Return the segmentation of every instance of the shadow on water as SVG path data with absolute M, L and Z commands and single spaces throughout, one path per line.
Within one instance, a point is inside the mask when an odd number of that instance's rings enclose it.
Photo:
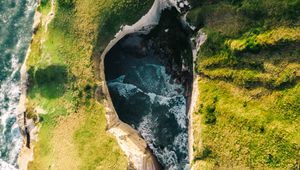
M 132 34 L 125 37 L 113 47 L 105 57 L 105 75 L 110 94 L 115 108 L 121 120 L 130 125 L 138 131 L 146 141 L 148 145 L 165 169 L 188 169 L 188 121 L 187 114 L 188 100 L 190 93 L 192 77 L 192 54 L 189 42 L 189 34 L 181 24 L 179 19 L 179 15 L 176 10 L 168 10 L 163 12 L 159 25 L 152 30 L 148 35 Z
M 67 83 L 68 79 L 68 72 L 66 67 L 61 65 L 51 65 L 44 68 L 40 68 L 35 71 L 33 67 L 32 67 L 28 70 L 29 78 L 29 84 L 35 83 L 38 85 L 39 89 L 39 93 L 44 97 L 50 99 L 61 97 L 64 94 L 65 90 L 65 84 Z

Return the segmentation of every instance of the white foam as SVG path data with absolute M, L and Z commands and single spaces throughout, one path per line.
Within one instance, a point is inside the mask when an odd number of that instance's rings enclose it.
M 157 95 L 154 93 L 147 93 L 147 94 L 150 98 L 150 102 L 153 104 Z
M 163 160 L 166 166 L 167 167 L 169 167 L 167 168 L 171 170 L 175 169 L 178 169 L 177 165 L 178 163 L 176 153 L 172 150 L 170 150 L 166 148 L 164 148 L 162 152 L 162 153 L 159 154 L 159 158 L 160 156 Z
M 153 64 L 146 64 L 145 66 L 141 66 L 135 69 L 129 71 L 135 71 L 138 79 L 142 85 L 137 85 L 125 83 L 126 75 L 123 75 L 115 79 L 108 82 L 108 86 L 115 91 L 117 91 L 119 95 L 128 99 L 131 96 L 139 92 L 143 93 L 149 96 L 150 101 L 152 105 L 166 106 L 170 108 L 165 114 L 166 117 L 174 116 L 178 125 L 182 132 L 178 134 L 174 138 L 174 142 L 167 146 L 159 147 L 161 144 L 157 141 L 158 139 L 155 135 L 158 129 L 159 123 L 158 117 L 154 116 L 151 110 L 143 116 L 141 122 L 136 126 L 138 130 L 160 161 L 169 169 L 179 169 L 183 166 L 188 167 L 188 161 L 187 146 L 188 140 L 187 127 L 186 100 L 182 93 L 183 93 L 184 89 L 181 84 L 174 83 L 170 83 L 171 76 L 167 74 L 164 66 L 157 65 Z M 141 86 L 148 90 L 159 88 L 164 90 L 161 96 L 151 91 L 146 93 L 136 86 Z M 179 163 L 182 165 L 179 165 L 178 158 L 176 154 L 179 151 L 182 155 L 186 154 L 186 158 Z M 178 92 L 177 89 L 181 89 L 181 92 Z M 146 67 L 152 67 L 150 70 Z M 159 82 L 152 82 L 154 81 L 161 81 Z
M 183 93 L 184 89 L 182 85 L 177 83 L 170 83 L 171 81 L 171 75 L 170 75 L 166 73 L 166 69 L 164 66 L 153 64 L 146 64 L 146 65 L 138 67 L 138 69 L 133 70 L 135 71 L 142 86 L 146 88 L 147 89 L 153 89 L 153 86 L 157 88 L 160 94 L 158 95 L 169 97 L 175 96 Z M 155 75 L 149 73 L 149 71 L 155 71 Z M 177 92 L 178 88 L 180 91 L 180 93 Z M 162 84 L 161 85 L 161 86 L 158 85 Z
M 175 150 L 179 150 L 183 154 L 187 152 L 187 143 L 188 137 L 187 133 L 181 133 L 176 136 L 173 144 L 172 148 L 165 147 L 162 149 L 158 147 L 157 146 L 156 138 L 154 135 L 154 130 L 157 130 L 158 124 L 158 120 L 151 115 L 151 113 L 149 113 L 142 118 L 142 120 L 138 126 L 138 130 L 143 137 L 147 142 L 149 146 L 159 160 L 161 160 L 165 166 L 169 169 L 180 169 L 178 163 L 178 159 Z M 186 156 L 185 160 L 188 162 L 188 158 Z
M 152 146 L 152 148 L 153 146 L 154 148 L 153 143 L 155 143 L 155 136 L 153 134 L 153 128 L 154 130 L 157 126 L 157 121 L 153 121 L 153 119 L 151 115 L 152 114 L 148 114 L 143 117 L 141 122 L 140 123 L 137 128 L 140 133 L 146 140 L 146 141 L 150 142 L 152 142 L 148 144 Z
M 20 60 L 23 56 L 27 47 L 30 42 L 30 36 L 31 26 L 28 27 L 27 25 L 32 18 L 31 18 L 37 4 L 37 0 L 26 0 L 26 5 L 24 11 L 24 15 L 22 18 L 18 18 L 18 20 L 13 20 L 14 14 L 20 10 L 20 3 L 18 0 L 16 6 L 12 8 L 7 9 L 5 13 L 1 14 L 0 18 L 5 24 L 2 30 L 1 35 L 10 35 L 8 31 L 12 31 L 8 27 L 12 25 L 16 27 L 14 34 L 18 39 L 14 46 L 6 49 L 4 49 L 4 54 L 0 54 L 0 55 L 4 55 L 9 54 L 11 57 L 8 63 L 8 67 L 0 68 L 9 74 L 4 80 L 0 82 L 0 121 L 1 125 L 0 138 L 0 151 L 8 152 L 6 157 L 2 158 L 5 160 L 0 160 L 0 169 L 16 169 L 12 166 L 16 166 L 16 160 L 22 144 L 22 139 L 17 122 L 15 121 L 16 117 L 16 109 L 18 105 L 20 94 L 20 83 L 18 79 L 17 75 L 20 70 L 22 60 Z M 0 46 L 4 43 L 3 38 L 0 42 Z M 27 37 L 23 37 L 27 35 Z
M 177 148 L 175 149 L 179 148 L 179 151 L 182 153 L 186 153 L 186 152 L 188 148 L 187 147 L 189 146 L 185 145 L 188 143 L 188 135 L 185 133 L 179 133 L 181 134 L 177 134 L 179 135 L 175 137 L 173 145 L 173 148 Z M 188 160 L 187 158 L 186 160 Z
M 182 129 L 186 129 L 187 128 L 187 124 L 186 107 L 186 101 L 184 97 L 184 96 L 180 95 L 182 96 L 177 97 L 176 100 L 176 105 L 175 105 L 171 108 L 170 108 L 169 112 L 173 113 L 173 114 L 175 117 L 178 124 Z
M 111 81 L 113 82 L 109 82 L 108 85 L 109 85 L 111 89 L 113 89 L 119 93 L 119 95 L 127 99 L 133 95 L 139 92 L 143 92 L 141 90 L 134 85 L 130 84 L 122 83 L 123 82 Z
M 19 128 L 16 122 L 13 122 L 11 129 L 7 129 L 8 123 L 12 123 L 11 122 L 15 117 L 16 108 L 18 104 L 18 98 L 20 94 L 20 90 L 19 86 L 17 82 L 12 81 L 12 76 L 0 86 L 0 111 L 1 115 L 0 116 L 1 124 L 3 127 L 2 131 L 0 133 L 1 143 L 2 147 L 7 147 L 9 151 L 8 156 L 8 163 L 12 164 L 16 164 L 15 163 L 17 156 L 22 144 L 21 136 L 19 130 Z M 6 141 L 4 140 L 9 136 L 3 136 L 8 133 L 10 135 L 11 139 L 12 140 Z M 10 142 L 8 143 L 5 142 Z
M 1 159 L 0 160 L 0 170 L 17 170 L 15 167 L 6 162 Z

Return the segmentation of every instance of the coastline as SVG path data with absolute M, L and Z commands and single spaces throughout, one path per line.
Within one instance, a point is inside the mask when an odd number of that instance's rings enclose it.
M 23 139 L 23 143 L 18 157 L 17 164 L 18 165 L 20 170 L 27 170 L 28 168 L 28 163 L 34 160 L 34 156 L 33 153 L 34 145 L 31 143 L 38 140 L 38 135 L 39 127 L 35 125 L 34 121 L 31 119 L 26 118 L 26 100 L 28 81 L 28 77 L 26 63 L 30 54 L 31 50 L 31 43 L 28 48 L 27 52 L 20 70 L 21 93 L 19 103 L 17 110 L 17 120 Z M 40 6 L 40 1 L 38 1 L 35 12 L 34 16 L 34 20 L 32 28 L 33 32 L 32 34 L 31 41 L 33 40 L 35 35 L 36 31 L 40 25 L 45 26 L 45 30 L 47 31 L 48 24 L 49 24 L 54 17 L 54 0 L 51 0 L 51 9 L 49 13 L 46 18 L 46 23 L 43 23 L 42 19 L 42 15 L 38 10 L 39 4 Z M 29 141 L 30 145 L 26 143 L 28 143 Z M 27 146 L 29 145 L 30 147 Z
M 21 92 L 19 104 L 17 110 L 17 121 L 23 138 L 23 142 L 22 147 L 19 154 L 17 162 L 18 165 L 20 170 L 27 170 L 27 166 L 29 162 L 33 160 L 33 147 L 27 148 L 26 144 L 27 137 L 26 134 L 29 130 L 30 136 L 34 136 L 36 140 L 37 134 L 38 129 L 34 124 L 32 120 L 31 121 L 27 120 L 25 113 L 26 111 L 26 100 L 28 79 L 26 63 L 31 51 L 31 43 L 29 46 L 20 71 L 21 83 Z M 36 9 L 34 17 L 34 21 L 33 26 L 32 28 L 33 32 L 31 40 L 33 39 L 35 35 L 34 30 L 36 30 L 41 22 L 41 13 L 36 10 L 38 9 Z M 28 130 L 27 129 L 28 124 L 31 128 Z M 39 4 L 38 4 L 36 8 L 37 8 Z
M 193 115 L 197 108 L 198 96 L 200 95 L 198 87 L 199 75 L 196 74 L 195 69 L 195 64 L 197 56 L 197 55 L 200 50 L 201 45 L 206 41 L 207 37 L 207 35 L 201 30 L 199 30 L 195 38 L 194 43 L 193 44 L 193 39 L 191 39 L 193 46 L 193 75 L 192 92 L 191 101 L 189 106 L 188 117 L 189 118 L 188 139 L 189 156 L 190 168 L 192 170 L 194 169 L 192 165 L 194 153 L 193 154 L 194 135 L 193 137 L 194 132 L 193 127 Z

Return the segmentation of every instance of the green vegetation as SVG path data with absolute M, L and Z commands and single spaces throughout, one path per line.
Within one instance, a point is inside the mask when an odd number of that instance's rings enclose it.
M 128 164 L 126 157 L 122 152 L 114 139 L 110 134 L 106 132 L 106 124 L 105 113 L 102 104 L 95 100 L 95 89 L 103 83 L 99 79 L 96 69 L 98 58 L 103 50 L 119 29 L 121 25 L 132 24 L 148 11 L 154 1 L 128 0 L 59 0 L 55 2 L 55 16 L 46 29 L 46 21 L 49 20 L 48 14 L 51 10 L 51 2 L 48 0 L 42 0 L 38 9 L 42 14 L 42 23 L 38 28 L 31 44 L 31 52 L 27 62 L 29 78 L 29 87 L 28 91 L 27 102 L 29 117 L 34 117 L 38 120 L 37 124 L 40 128 L 38 140 L 34 145 L 34 161 L 30 163 L 29 169 L 126 169 Z M 40 112 L 44 112 L 36 118 L 35 112 Z
M 195 116 L 196 117 L 200 116 L 202 120 L 201 126 L 202 130 L 201 134 L 196 133 L 195 135 L 201 135 L 203 147 L 194 146 L 195 156 L 194 163 L 198 169 L 207 166 L 212 168 L 245 169 L 253 168 L 256 169 L 281 168 L 288 169 L 296 168 L 299 155 L 300 144 L 299 127 L 300 98 L 299 94 L 300 88 L 300 84 L 293 88 L 280 91 L 269 92 L 262 89 L 249 90 L 237 87 L 229 83 L 202 78 L 199 82 L 200 98 L 199 109 Z M 216 115 L 212 120 L 211 116 L 212 114 Z M 204 161 L 206 166 L 200 166 Z M 263 95 L 263 93 L 271 93 L 267 95 Z M 261 98 L 256 96 L 261 94 Z M 195 124 L 200 122 L 194 122 Z
M 276 29 L 257 35 L 252 33 L 251 37 L 249 35 L 242 39 L 234 40 L 228 40 L 226 43 L 232 51 L 238 51 L 251 50 L 265 48 L 263 47 L 268 48 L 271 46 L 275 46 L 287 44 L 289 42 L 295 42 L 300 41 L 300 29 L 299 27 L 291 28 L 282 28 L 284 27 Z
M 79 155 L 81 155 L 82 160 L 84 163 L 80 169 L 121 169 L 126 169 L 127 161 L 125 160 L 122 152 L 120 152 L 119 146 L 115 144 L 115 139 L 104 137 L 107 136 L 105 130 L 106 126 L 105 111 L 101 106 L 97 105 L 95 106 L 90 106 L 85 114 L 88 114 L 86 120 L 82 124 L 76 131 L 74 137 L 78 150 Z
M 198 1 L 192 0 L 194 7 L 188 15 L 188 20 L 207 34 L 208 38 L 201 48 L 196 63 L 196 71 L 200 74 L 199 87 L 200 92 L 199 103 L 199 109 L 194 115 L 193 123 L 195 140 L 194 145 L 195 156 L 193 165 L 197 169 L 213 169 L 217 168 L 230 169 L 295 169 L 299 168 L 300 146 L 299 126 L 300 120 L 299 100 L 300 96 L 300 49 L 300 26 L 300 0 L 234 0 Z

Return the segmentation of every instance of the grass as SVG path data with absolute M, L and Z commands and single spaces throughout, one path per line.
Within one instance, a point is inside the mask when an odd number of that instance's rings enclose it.
M 278 45 L 288 44 L 286 43 L 291 42 L 295 42 L 300 40 L 300 28 L 298 27 L 292 28 L 288 28 L 280 27 L 282 28 L 277 28 L 264 33 L 258 34 L 260 35 L 252 34 L 250 37 L 249 35 L 242 39 L 234 40 L 228 40 L 226 43 L 232 51 L 242 51 L 247 49 L 249 50 Z
M 123 153 L 120 150 L 113 138 L 106 138 L 107 134 L 105 131 L 106 125 L 105 112 L 101 105 L 97 104 L 96 106 L 89 107 L 87 113 L 85 120 L 75 132 L 74 139 L 79 150 L 79 154 L 80 154 L 84 163 L 81 168 L 82 169 L 124 169 L 127 165 L 127 161 L 122 157 Z
M 250 91 L 242 88 L 238 88 L 232 84 L 220 81 L 213 81 L 202 77 L 199 83 L 200 96 L 199 109 L 194 115 L 195 119 L 194 124 L 202 124 L 195 127 L 202 128 L 201 132 L 195 133 L 196 143 L 201 135 L 202 145 L 194 145 L 195 156 L 194 161 L 196 169 L 202 168 L 201 163 L 205 162 L 205 166 L 217 168 L 244 169 L 254 168 L 257 169 L 282 168 L 296 168 L 299 155 L 300 140 L 298 123 L 300 122 L 299 111 L 299 101 L 300 83 L 295 88 L 282 91 L 268 92 L 269 94 L 257 98 L 257 94 L 265 93 L 265 89 L 254 89 Z
M 202 27 L 209 39 L 202 45 L 196 63 L 196 70 L 199 75 L 199 110 L 193 115 L 194 134 L 195 140 L 193 148 L 195 153 L 193 166 L 197 169 L 299 169 L 299 155 L 300 142 L 299 134 L 300 112 L 299 108 L 300 88 L 299 31 L 299 12 L 294 10 L 299 8 L 300 0 L 282 1 L 269 0 L 263 1 L 238 0 L 234 1 L 221 0 L 217 1 L 208 1 L 194 2 L 194 7 L 188 15 L 188 19 L 198 28 Z
M 27 100 L 28 111 L 33 112 L 28 115 L 31 117 L 36 117 L 35 108 L 42 108 L 46 114 L 39 114 L 36 124 L 40 128 L 38 140 L 34 145 L 34 161 L 29 164 L 29 169 L 87 169 L 126 169 L 128 164 L 127 158 L 120 149 L 113 136 L 106 132 L 106 123 L 105 114 L 102 104 L 95 100 L 95 90 L 97 86 L 101 85 L 101 81 L 96 76 L 95 68 L 96 64 L 93 59 L 94 56 L 100 56 L 101 52 L 117 32 L 121 25 L 131 24 L 138 20 L 152 5 L 153 1 L 127 0 L 118 1 L 114 0 L 102 0 L 92 1 L 88 0 L 76 1 L 57 0 L 55 4 L 55 17 L 51 22 L 46 33 L 44 26 L 40 25 L 32 42 L 30 55 L 26 64 L 28 69 L 29 79 L 29 86 Z M 46 16 L 50 10 L 51 5 L 49 0 L 42 0 L 41 5 L 38 9 L 42 14 L 42 21 L 46 21 Z

